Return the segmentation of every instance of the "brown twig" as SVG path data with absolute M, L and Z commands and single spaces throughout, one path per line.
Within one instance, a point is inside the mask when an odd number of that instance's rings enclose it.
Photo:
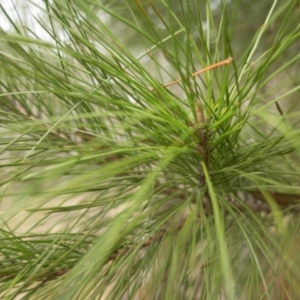
M 12 98 L 9 98 L 9 100 L 12 105 L 18 113 L 24 117 L 37 121 L 41 121 L 41 119 L 32 114 L 29 114 L 18 102 L 18 101 Z M 51 134 L 53 134 L 60 138 L 64 140 L 70 141 L 70 139 L 68 136 L 53 129 L 49 124 L 45 123 L 41 123 L 39 124 L 43 126 L 48 130 L 50 130 Z
M 161 230 L 156 236 L 148 238 L 139 248 L 142 249 L 150 246 L 154 241 L 158 241 L 159 242 L 162 240 L 166 233 L 166 230 Z M 109 256 L 109 257 L 108 261 L 117 259 L 118 258 L 125 256 L 130 250 L 129 246 L 125 248 L 117 250 Z M 183 224 L 180 224 L 177 229 L 178 230 L 183 227 L 184 221 Z
M 66 141 L 70 142 L 74 144 L 78 144 L 79 143 L 73 140 L 65 134 L 57 131 L 54 129 L 50 127 L 52 126 L 44 122 L 42 124 L 42 119 L 38 117 L 31 113 L 28 113 L 18 102 L 18 101 L 12 98 L 8 98 L 11 104 L 18 113 L 24 117 L 25 117 L 32 120 L 38 121 L 40 125 L 44 127 L 48 130 L 50 130 L 50 133 Z M 90 142 L 94 140 L 95 136 L 84 130 L 84 128 L 81 128 L 81 130 L 76 130 L 73 134 L 77 136 L 84 142 Z M 111 155 L 106 159 L 110 162 L 116 161 L 122 157 L 124 157 L 120 155 L 114 154 L 115 155 Z M 105 150 L 109 147 L 104 146 L 103 147 L 98 146 L 100 150 Z
M 249 210 L 256 212 L 263 212 L 270 213 L 271 210 L 262 193 L 258 191 L 249 191 L 250 198 L 244 200 L 244 205 L 239 204 L 235 204 L 235 208 L 241 212 L 246 212 Z M 300 196 L 295 194 L 281 193 L 277 193 L 275 192 L 270 194 L 274 199 L 278 205 L 283 208 L 291 205 L 300 202 Z M 147 239 L 139 246 L 139 250 L 146 248 L 150 246 L 155 242 L 161 242 L 167 232 L 165 229 L 160 231 L 154 236 Z M 130 247 L 125 247 L 115 251 L 108 257 L 107 262 L 123 257 L 132 250 Z M 72 269 L 61 269 L 52 273 L 40 275 L 43 276 L 43 281 L 53 280 L 63 275 Z M 163 190 L 168 194 L 177 194 L 180 199 L 185 200 L 185 192 L 179 189 L 173 188 Z M 0 278 L 7 278 L 14 277 L 14 274 L 10 273 L 0 273 Z M 217 258 L 200 266 L 200 268 L 205 268 L 214 262 L 219 258 Z M 184 220 L 176 227 L 176 231 L 180 230 L 183 226 L 186 220 Z M 234 200 L 230 200 L 234 202 Z
M 203 108 L 200 102 L 201 101 L 197 101 L 195 105 L 196 121 L 196 125 L 193 121 L 189 122 L 190 127 L 195 128 L 195 133 L 198 139 L 197 145 L 199 153 L 201 154 L 204 163 L 209 172 L 210 166 L 210 156 L 213 149 L 210 144 L 210 139 L 211 135 Z M 210 211 L 210 197 L 207 190 L 203 196 L 203 199 L 202 203 L 207 215 Z M 205 187 L 206 181 L 204 173 L 201 167 L 199 167 L 199 182 L 201 187 Z

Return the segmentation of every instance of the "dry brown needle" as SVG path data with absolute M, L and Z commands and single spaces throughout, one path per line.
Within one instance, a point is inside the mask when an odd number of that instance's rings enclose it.
M 197 71 L 191 74 L 192 77 L 196 76 L 213 69 L 218 67 L 221 66 L 231 63 L 233 59 L 232 57 L 227 58 L 229 59 L 224 60 L 209 66 L 203 69 Z M 165 88 L 178 83 L 182 81 L 182 79 L 179 79 L 172 82 L 168 83 L 162 86 Z

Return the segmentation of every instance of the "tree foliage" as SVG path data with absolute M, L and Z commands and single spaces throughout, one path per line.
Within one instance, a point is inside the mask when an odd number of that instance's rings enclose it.
M 28 26 L 17 21 L 0 5 L 3 14 L 10 23 L 11 29 L 1 29 L 0 73 L 1 167 L 0 294 L 3 299 L 156 299 L 277 299 L 295 299 L 300 296 L 298 263 L 299 209 L 299 107 L 298 102 L 300 83 L 297 74 L 299 66 L 299 9 L 295 0 L 263 2 L 262 21 L 251 24 L 252 38 L 243 35 L 249 23 L 242 22 L 243 8 L 250 1 L 177 1 L 127 1 L 121 2 L 72 0 L 44 0 L 38 22 L 49 38 L 44 39 Z

